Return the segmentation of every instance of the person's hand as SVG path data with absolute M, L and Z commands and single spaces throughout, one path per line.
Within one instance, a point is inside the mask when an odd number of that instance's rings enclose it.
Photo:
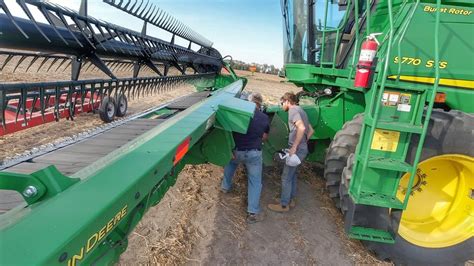
M 235 153 L 233 152 L 231 152 L 232 158 L 233 160 L 236 159 Z
M 289 154 L 290 156 L 296 153 L 296 147 L 292 147 L 289 151 Z

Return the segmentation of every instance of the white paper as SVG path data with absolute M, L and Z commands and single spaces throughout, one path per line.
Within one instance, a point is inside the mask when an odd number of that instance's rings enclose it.
M 411 105 L 407 104 L 398 104 L 397 109 L 398 111 L 405 112 L 410 112 L 411 108 Z

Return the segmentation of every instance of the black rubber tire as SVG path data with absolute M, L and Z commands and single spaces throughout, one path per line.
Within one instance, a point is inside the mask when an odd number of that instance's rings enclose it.
M 116 107 L 115 100 L 113 97 L 105 96 L 102 100 L 99 107 L 99 115 L 102 121 L 108 123 L 113 121 L 115 117 L 116 111 Z
M 358 114 L 352 120 L 347 122 L 343 125 L 342 129 L 338 131 L 327 149 L 325 160 L 324 177 L 326 181 L 326 186 L 329 192 L 329 195 L 333 200 L 338 208 L 340 207 L 339 185 L 340 185 L 342 171 L 346 165 L 349 155 L 354 153 L 358 142 L 363 121 L 363 114 Z
M 470 156 L 474 156 L 474 115 L 456 111 L 445 112 L 441 110 L 433 110 L 420 161 L 439 155 L 446 154 L 461 154 Z M 363 241 L 364 245 L 376 255 L 380 260 L 389 260 L 393 262 L 397 265 L 463 265 L 466 261 L 474 259 L 474 237 L 463 242 L 453 246 L 445 248 L 426 248 L 415 245 L 407 241 L 397 234 L 395 240 L 395 244 L 386 244 L 375 242 Z M 361 210 L 367 214 L 368 219 L 364 219 L 365 222 L 369 222 L 376 228 L 388 220 L 396 233 L 398 230 L 398 226 L 401 215 L 401 211 L 392 211 L 390 214 L 388 209 L 384 209 L 384 213 L 374 213 L 373 207 L 365 207 Z M 352 154 L 348 159 L 347 165 L 343 171 L 340 188 L 341 202 L 341 209 L 344 214 L 347 209 L 349 200 L 348 187 L 352 173 L 352 169 L 354 158 Z M 419 141 L 419 135 L 415 135 L 412 140 L 407 159 L 409 162 L 413 162 L 417 145 Z M 358 212 L 362 209 L 358 208 Z
M 121 94 L 118 97 L 117 95 L 116 104 L 116 114 L 114 114 L 118 117 L 123 117 L 126 115 L 128 108 L 128 100 L 126 96 L 127 95 Z

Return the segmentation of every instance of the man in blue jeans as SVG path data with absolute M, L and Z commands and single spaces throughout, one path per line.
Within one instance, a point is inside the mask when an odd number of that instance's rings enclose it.
M 302 163 L 308 154 L 308 149 L 307 142 L 313 134 L 314 130 L 309 122 L 307 115 L 301 107 L 297 105 L 298 103 L 298 98 L 294 93 L 288 92 L 282 96 L 281 101 L 282 109 L 288 113 L 289 137 L 288 139 L 289 143 L 289 156 L 296 154 Z M 273 211 L 278 212 L 287 212 L 291 208 L 295 207 L 295 203 L 297 180 L 297 166 L 292 166 L 285 164 L 282 175 L 282 188 L 280 202 L 276 204 L 269 204 L 268 208 Z
M 262 188 L 262 143 L 266 138 L 269 131 L 269 117 L 260 110 L 263 99 L 259 93 L 252 93 L 248 100 L 256 103 L 256 109 L 253 117 L 250 123 L 246 134 L 234 133 L 233 136 L 236 147 L 233 154 L 233 159 L 224 167 L 224 175 L 222 183 L 222 190 L 225 194 L 230 191 L 232 186 L 232 179 L 239 163 L 243 163 L 246 167 L 248 178 L 248 194 L 247 223 L 254 223 L 262 219 L 259 216 L 260 210 L 260 196 Z

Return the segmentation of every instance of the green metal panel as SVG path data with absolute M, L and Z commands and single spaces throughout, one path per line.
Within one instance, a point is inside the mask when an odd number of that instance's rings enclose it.
M 365 102 L 363 94 L 355 91 L 342 92 L 330 97 L 323 96 L 318 99 L 310 97 L 305 97 L 300 100 L 300 105 L 307 114 L 310 122 L 316 132 L 311 138 L 311 144 L 315 146 L 311 148 L 312 152 L 308 155 L 307 160 L 312 161 L 324 162 L 326 150 L 330 143 L 330 141 L 345 122 L 351 120 L 355 115 L 364 111 L 364 106 Z M 271 124 L 270 136 L 274 130 L 282 136 L 273 137 L 279 141 L 271 140 L 272 142 L 281 143 L 284 139 L 286 142 L 284 146 L 279 144 L 278 147 L 287 148 L 288 122 L 288 113 L 283 111 L 280 107 L 275 106 L 267 109 L 267 112 L 275 114 Z M 281 128 L 281 122 L 286 128 L 284 132 Z M 274 122 L 278 116 L 278 123 Z
M 152 112 L 142 117 L 143 118 L 147 118 L 156 119 L 170 116 L 177 112 L 179 110 L 163 108 L 154 112 Z
M 231 160 L 232 156 L 232 151 L 235 145 L 233 139 L 232 132 L 223 130 L 216 128 L 209 133 L 209 135 L 204 138 L 202 146 L 202 152 L 207 162 L 220 166 L 224 166 Z
M 271 120 L 270 127 L 270 131 L 268 135 L 268 138 L 266 142 L 264 142 L 263 151 L 263 159 L 264 165 L 269 166 L 273 165 L 273 157 L 275 153 L 283 149 L 287 148 L 288 144 L 288 135 L 289 131 L 288 130 L 287 121 L 284 121 L 279 115 L 275 114 Z
M 218 109 L 216 114 L 217 126 L 222 128 L 228 131 L 232 131 L 244 134 L 247 132 L 247 128 L 254 113 L 255 109 L 255 104 L 251 102 L 242 100 L 240 99 L 235 98 L 224 101 L 218 105 Z

